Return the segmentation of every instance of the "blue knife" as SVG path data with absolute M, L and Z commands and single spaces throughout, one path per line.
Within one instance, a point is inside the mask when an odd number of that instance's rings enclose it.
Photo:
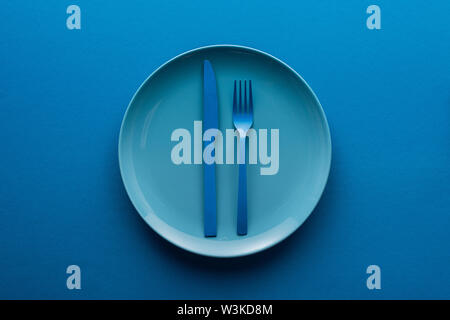
M 211 64 L 208 60 L 204 60 L 203 107 L 203 130 L 205 131 L 209 129 L 218 129 L 218 110 L 217 91 L 215 75 Z M 215 162 L 211 164 L 203 163 L 204 177 L 204 233 L 205 237 L 213 237 L 217 235 L 216 216 L 216 185 Z M 215 140 L 215 135 L 211 140 Z

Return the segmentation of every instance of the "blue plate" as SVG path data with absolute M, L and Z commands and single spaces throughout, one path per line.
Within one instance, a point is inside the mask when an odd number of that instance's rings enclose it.
M 119 159 L 122 178 L 129 197 L 143 219 L 160 235 L 177 246 L 198 254 L 217 257 L 232 257 L 252 254 L 275 245 L 295 231 L 311 213 L 318 202 L 327 182 L 331 160 L 331 141 L 327 121 L 318 99 L 304 80 L 290 67 L 267 53 L 241 46 L 219 45 L 200 48 L 182 54 L 165 63 L 148 78 L 135 93 L 124 116 L 119 139 Z M 202 165 L 188 164 L 175 165 L 171 160 L 171 150 L 178 143 L 171 141 L 171 133 L 178 128 L 185 128 L 191 132 L 193 145 L 194 120 L 202 120 L 203 59 L 210 60 L 215 71 L 218 91 L 219 113 L 219 126 L 225 137 L 225 129 L 232 129 L 232 108 L 233 80 L 238 79 L 251 79 L 253 85 L 255 129 L 279 129 L 279 172 L 273 175 L 260 175 L 261 164 L 248 165 L 248 236 L 236 235 L 238 171 L 237 165 L 217 165 L 217 238 L 204 238 L 203 227 L 203 174 Z

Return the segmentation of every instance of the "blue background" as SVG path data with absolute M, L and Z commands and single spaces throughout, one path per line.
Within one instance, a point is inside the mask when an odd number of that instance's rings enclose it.
M 157 1 L 42 1 L 4 1 L 0 13 L 0 127 L 2 147 L 0 162 L 0 298 L 78 299 L 105 298 L 192 298 L 383 299 L 450 298 L 450 168 L 450 117 L 449 72 L 450 36 L 450 1 Z M 154 233 L 139 216 L 129 201 L 120 177 L 117 155 L 118 132 L 125 109 L 134 92 L 149 74 L 165 61 L 182 52 L 201 46 L 221 43 L 245 45 L 265 51 L 283 60 L 300 73 L 318 95 L 329 121 L 333 144 L 333 159 L 329 181 L 318 207 L 302 227 L 283 243 L 257 255 L 236 259 L 220 260 L 193 255 L 171 245 Z M 67 290 L 65 268 L 71 264 L 80 265 L 82 272 L 82 290 Z M 371 264 L 380 265 L 382 274 L 382 290 L 368 290 L 366 286 L 366 267 Z M 71 3 L 81 6 L 82 30 L 66 29 L 66 9 Z M 381 6 L 381 30 L 367 30 L 366 9 L 371 3 Z

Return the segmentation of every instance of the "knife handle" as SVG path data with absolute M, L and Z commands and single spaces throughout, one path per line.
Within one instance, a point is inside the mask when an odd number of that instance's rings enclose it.
M 203 163 L 204 169 L 204 233 L 205 237 L 215 237 L 217 233 L 216 212 L 216 190 L 215 167 L 215 163 L 209 164 Z

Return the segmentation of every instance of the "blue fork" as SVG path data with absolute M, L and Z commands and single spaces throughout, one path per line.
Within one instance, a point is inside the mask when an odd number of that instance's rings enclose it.
M 244 81 L 244 98 L 242 102 L 242 85 L 240 80 L 239 83 L 239 91 L 238 95 L 239 100 L 237 100 L 237 81 L 234 81 L 233 108 L 232 116 L 234 125 L 239 135 L 239 150 L 238 154 L 239 172 L 238 203 L 237 228 L 237 235 L 247 235 L 247 179 L 245 158 L 246 140 L 246 136 L 253 123 L 253 109 L 252 86 L 251 80 L 250 79 L 248 89 L 248 100 L 247 97 L 247 81 Z

